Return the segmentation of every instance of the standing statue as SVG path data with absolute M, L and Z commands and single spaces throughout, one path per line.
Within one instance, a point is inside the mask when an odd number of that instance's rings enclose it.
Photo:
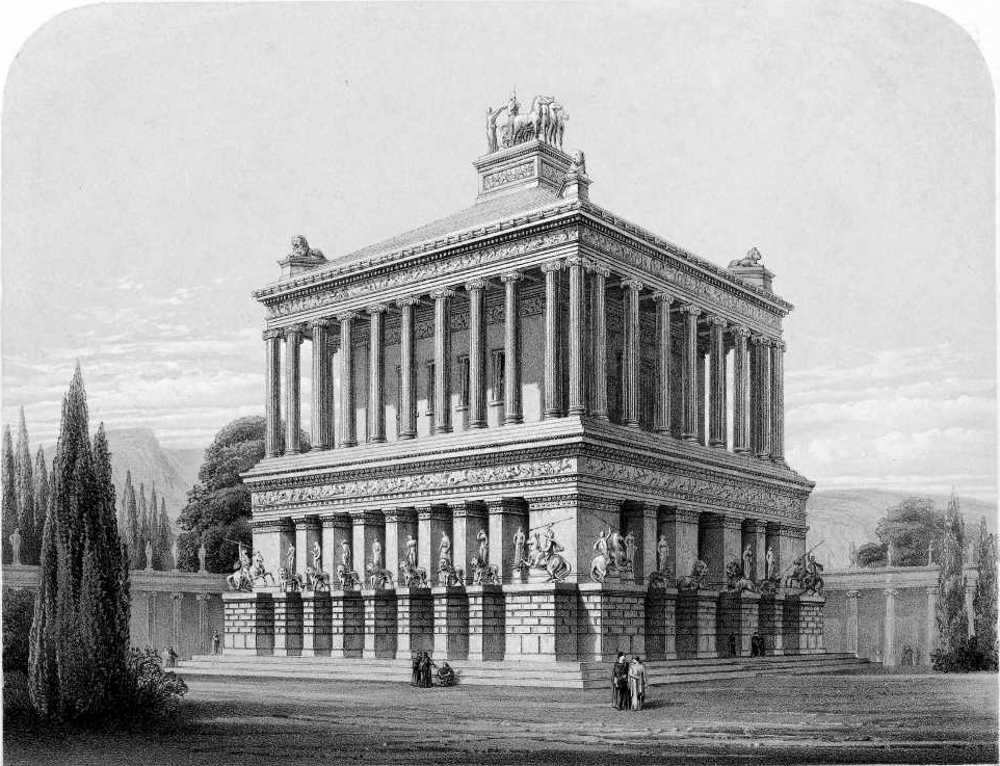
M 609 529 L 608 540 L 608 549 L 612 562 L 617 569 L 621 571 L 625 571 L 627 567 L 626 562 L 626 548 L 623 536 L 619 529 Z
M 341 543 L 342 554 L 341 557 L 341 564 L 345 569 L 350 570 L 352 563 L 352 553 L 350 543 L 345 538 Z
M 753 581 L 753 552 L 751 544 L 747 544 L 743 552 L 742 559 L 742 570 L 743 578 Z
M 772 545 L 768 545 L 765 556 L 765 579 L 772 580 L 776 578 L 777 574 L 775 570 L 775 553 Z
M 487 565 L 489 558 L 489 540 L 487 532 L 481 528 L 477 535 L 478 547 L 478 556 L 483 565 Z
M 153 550 L 151 542 L 147 540 L 145 547 L 145 552 L 146 564 L 145 568 L 147 571 L 153 569 Z
M 502 580 L 499 567 L 489 565 L 489 552 L 488 533 L 481 528 L 477 535 L 477 539 L 479 544 L 476 556 L 472 559 L 473 575 L 473 583 L 477 585 L 490 584 L 500 584 Z
M 406 543 L 406 553 L 405 560 L 408 566 L 415 568 L 417 567 L 417 555 L 418 557 L 417 548 L 418 544 L 411 534 L 408 537 Z
M 891 539 L 887 544 L 886 559 L 886 567 L 892 567 L 896 558 L 895 553 L 895 548 L 894 543 Z
M 505 108 L 501 106 L 494 110 L 490 107 L 487 107 L 486 128 L 488 151 L 490 153 L 496 152 L 499 148 L 498 144 L 496 118 Z
M 513 538 L 513 568 L 516 573 L 524 568 L 525 564 L 525 548 L 526 538 L 523 529 L 520 525 L 516 531 Z
M 625 557 L 626 555 L 627 568 L 634 572 L 636 569 L 636 560 L 637 548 L 635 536 L 632 530 L 630 529 L 625 536 L 624 540 L 625 546 Z
M 199 547 L 197 552 L 199 563 L 199 572 L 206 572 L 206 563 L 207 551 L 203 543 Z
M 927 556 L 927 566 L 933 566 L 934 541 L 932 540 L 928 543 Z
M 382 547 L 380 541 L 377 539 L 372 542 L 372 558 L 371 563 L 374 570 L 378 571 L 383 569 L 382 558 Z
M 289 544 L 286 554 L 286 563 L 285 565 L 287 570 L 290 574 L 294 574 L 296 570 L 296 549 L 293 544 Z
M 177 571 L 178 569 L 178 540 L 175 536 L 171 544 L 171 558 L 172 570 Z
M 322 551 L 320 543 L 314 540 L 312 554 L 313 568 L 316 573 L 323 573 L 322 562 Z
M 657 572 L 666 573 L 668 565 L 669 547 L 665 535 L 661 534 L 657 543 Z
M 13 532 L 9 537 L 9 541 L 12 549 L 12 563 L 15 565 L 21 565 L 20 549 L 22 540 L 19 530 L 16 526 Z
M 451 542 L 449 536 L 443 532 L 441 536 L 441 540 L 439 548 L 439 569 L 444 569 L 451 566 L 452 562 L 451 549 Z

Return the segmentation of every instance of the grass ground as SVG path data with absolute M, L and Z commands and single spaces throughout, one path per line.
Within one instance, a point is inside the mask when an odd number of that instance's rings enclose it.
M 640 712 L 613 711 L 605 692 L 488 687 L 417 688 L 395 684 L 372 684 L 191 679 L 178 724 L 159 732 L 57 732 L 7 728 L 4 733 L 4 764 L 137 765 L 252 766 L 314 764 L 520 764 L 877 763 L 997 763 L 997 676 L 986 674 L 963 675 L 877 675 L 762 678 L 649 689 L 648 708 Z

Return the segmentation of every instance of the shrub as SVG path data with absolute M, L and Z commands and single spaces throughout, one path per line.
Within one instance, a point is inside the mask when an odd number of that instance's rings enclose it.
M 950 651 L 936 650 L 931 654 L 933 670 L 945 672 L 997 671 L 998 666 L 998 659 L 996 651 L 989 647 L 981 646 L 976 636 L 971 636 L 960 646 Z
M 188 691 L 185 682 L 172 671 L 164 670 L 160 657 L 154 649 L 148 647 L 143 649 L 133 647 L 129 653 L 126 664 L 125 676 L 120 693 L 119 715 L 123 720 L 138 721 L 157 718 L 176 713 L 180 698 Z

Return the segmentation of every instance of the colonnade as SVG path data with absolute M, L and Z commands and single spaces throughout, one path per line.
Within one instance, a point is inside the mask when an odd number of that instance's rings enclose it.
M 415 331 L 417 307 L 429 304 L 433 307 L 433 434 L 453 431 L 451 400 L 454 362 L 450 320 L 455 293 L 464 289 L 468 314 L 468 428 L 487 428 L 486 291 L 499 287 L 503 292 L 503 425 L 522 423 L 522 335 L 519 303 L 523 284 L 544 281 L 543 418 L 584 415 L 608 421 L 609 293 L 622 301 L 622 352 L 620 424 L 640 429 L 640 389 L 652 382 L 642 380 L 642 329 L 651 308 L 655 325 L 655 432 L 716 448 L 784 463 L 783 342 L 726 319 L 706 307 L 682 300 L 668 291 L 655 289 L 626 274 L 615 275 L 603 265 L 573 255 L 520 271 L 508 271 L 467 281 L 460 287 L 440 288 L 310 322 L 266 330 L 266 453 L 268 457 L 301 452 L 300 380 L 302 340 L 312 341 L 311 449 L 351 448 L 358 444 L 354 347 L 359 324 L 367 323 L 368 381 L 367 442 L 386 442 L 385 377 L 386 320 L 389 313 L 398 314 L 400 375 L 397 439 L 417 438 Z M 731 440 L 727 416 L 727 356 L 732 353 L 733 407 Z M 331 355 L 339 347 L 340 402 L 334 402 Z M 672 380 L 678 381 L 680 392 L 672 391 Z M 284 383 L 282 377 L 282 344 L 284 348 Z

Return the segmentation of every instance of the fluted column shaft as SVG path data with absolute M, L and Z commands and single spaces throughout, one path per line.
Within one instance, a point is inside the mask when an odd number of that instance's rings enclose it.
M 886 588 L 884 592 L 885 598 L 885 607 L 883 661 L 885 666 L 890 667 L 898 665 L 898 657 L 896 651 L 896 596 L 898 592 L 896 588 Z
M 312 341 L 312 387 L 311 434 L 312 450 L 316 451 L 328 449 L 332 446 L 330 428 L 331 416 L 331 382 L 330 351 L 328 333 L 328 326 L 326 320 L 318 320 L 311 323 Z
M 669 293 L 659 292 L 654 295 L 656 303 L 656 333 L 658 385 L 656 395 L 656 407 L 655 430 L 661 433 L 670 433 L 672 428 L 671 415 L 671 334 L 670 309 L 673 298 Z
M 369 317 L 369 391 L 367 412 L 368 416 L 368 441 L 375 443 L 385 442 L 384 377 L 384 316 L 387 306 L 380 304 L 368 307 Z
M 450 308 L 453 291 L 448 289 L 439 289 L 432 294 L 435 302 L 434 309 L 435 395 L 434 410 L 434 433 L 448 433 L 452 431 L 451 418 L 451 343 Z
M 698 320 L 701 310 L 692 305 L 686 305 L 682 307 L 683 325 L 683 339 L 681 381 L 682 415 L 682 437 L 686 440 L 698 440 L 698 397 L 697 393 L 698 339 Z
M 280 454 L 281 450 L 281 347 L 282 331 L 275 329 L 264 331 L 266 359 L 265 385 L 266 389 L 266 404 L 265 457 L 274 457 Z
M 760 457 L 770 457 L 771 428 L 770 353 L 768 338 L 754 335 L 751 339 L 753 374 L 751 389 L 753 416 L 754 454 Z
M 399 300 L 397 304 L 400 310 L 400 405 L 398 438 L 402 440 L 414 439 L 417 433 L 416 417 L 415 334 L 414 312 L 417 299 L 412 297 Z
M 357 313 L 352 312 L 339 316 L 340 326 L 341 397 L 341 447 L 352 447 L 357 445 L 354 375 L 353 336 L 354 321 L 357 317 Z
M 724 339 L 725 320 L 717 317 L 712 317 L 710 325 L 710 373 L 709 446 L 726 449 L 726 355 Z
M 734 347 L 733 370 L 734 389 L 733 422 L 733 452 L 742 453 L 747 452 L 749 448 L 749 412 L 748 401 L 749 363 L 747 342 L 749 337 L 749 331 L 743 327 L 735 327 L 732 332 Z
M 563 266 L 560 260 L 543 264 L 542 269 L 545 276 L 544 354 L 543 370 L 544 406 L 543 410 L 545 418 L 560 417 L 562 413 L 560 392 L 561 374 L 559 360 L 559 339 L 558 326 L 559 322 L 558 287 L 559 272 Z
M 783 359 L 785 344 L 779 340 L 773 340 L 770 348 L 771 398 L 771 456 L 773 460 L 780 463 L 784 463 L 784 399 L 783 376 Z
M 584 290 L 584 274 L 582 260 L 578 257 L 567 258 L 569 287 L 568 350 L 568 414 L 573 415 L 582 415 L 586 413 L 586 396 L 584 350 L 583 342 L 585 321 Z
M 485 359 L 486 337 L 486 284 L 484 280 L 473 280 L 465 285 L 469 301 L 469 428 L 487 428 L 486 401 L 486 366 Z
M 285 454 L 295 454 L 301 452 L 301 442 L 300 438 L 301 426 L 300 409 L 301 351 L 302 329 L 296 326 L 287 329 L 285 334 L 286 346 L 286 427 Z
M 518 272 L 510 272 L 501 277 L 505 287 L 505 310 L 504 314 L 505 328 L 505 424 L 517 424 L 523 422 L 521 399 L 520 320 L 517 286 L 521 276 Z
M 591 341 L 592 375 L 591 400 L 590 404 L 592 417 L 601 420 L 608 420 L 607 369 L 607 327 L 606 304 L 606 279 L 609 275 L 609 271 L 601 266 L 594 266 L 592 273 L 591 296 L 591 324 L 592 334 Z
M 858 590 L 853 589 L 846 592 L 846 644 L 845 648 L 847 652 L 857 656 L 859 647 L 859 620 L 858 599 L 862 593 Z
M 626 280 L 622 282 L 623 289 L 624 349 L 623 358 L 625 370 L 624 381 L 622 423 L 628 427 L 640 428 L 638 397 L 640 353 L 639 293 L 643 286 L 641 282 L 634 280 Z

